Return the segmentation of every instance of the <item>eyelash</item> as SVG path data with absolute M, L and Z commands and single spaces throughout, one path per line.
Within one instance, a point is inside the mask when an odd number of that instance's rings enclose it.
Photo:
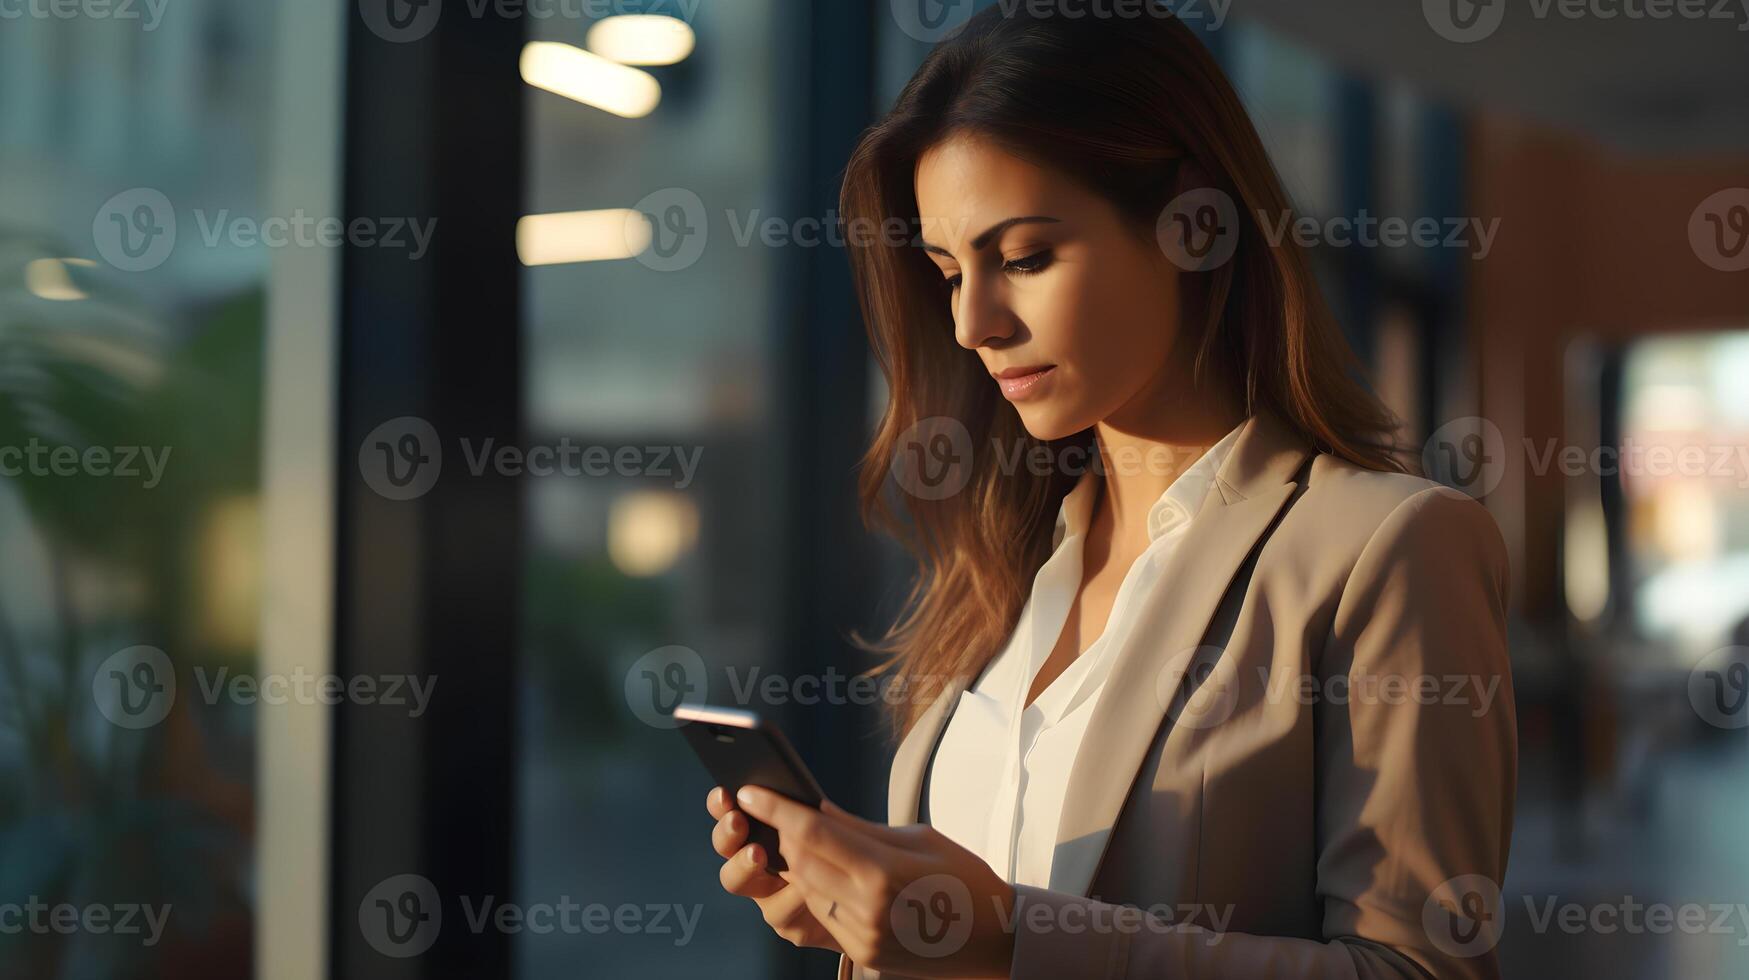
M 1018 275 L 1029 275 L 1041 272 L 1051 264 L 1053 256 L 1050 249 L 1045 249 L 1011 260 L 1003 265 L 1005 271 Z M 943 278 L 950 293 L 958 288 L 963 276 L 956 275 Z

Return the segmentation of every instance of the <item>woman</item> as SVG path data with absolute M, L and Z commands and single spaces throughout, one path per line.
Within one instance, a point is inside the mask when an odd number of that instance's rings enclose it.
M 1024 4 L 991 6 L 930 54 L 886 118 L 865 134 L 847 169 L 841 212 L 853 228 L 894 214 L 916 219 L 916 241 L 849 241 L 865 318 L 892 391 L 862 487 L 868 514 L 911 544 L 922 570 L 906 612 L 880 645 L 898 682 L 940 695 L 899 701 L 887 826 L 858 819 L 829 803 L 817 812 L 755 788 L 708 798 L 725 888 L 754 900 L 782 938 L 842 953 L 839 976 L 1188 978 L 1492 976 L 1511 821 L 1517 749 L 1504 628 L 1507 565 L 1498 529 L 1476 502 L 1404 472 L 1393 450 L 1394 419 L 1352 375 L 1352 360 L 1297 248 L 1263 235 L 1289 205 L 1239 100 L 1199 41 L 1177 19 L 1044 16 Z M 767 873 L 768 854 L 746 841 L 748 815 L 776 826 L 788 871 Z M 882 506 L 887 460 L 908 490 L 903 520 Z

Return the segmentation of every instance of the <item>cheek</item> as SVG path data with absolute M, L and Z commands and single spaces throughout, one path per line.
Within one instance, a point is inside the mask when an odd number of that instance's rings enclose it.
M 1130 392 L 1155 375 L 1168 360 L 1177 327 L 1177 310 L 1172 281 L 1159 279 L 1157 272 L 1138 263 L 1122 262 L 1077 264 L 1066 268 L 1052 284 L 1037 321 L 1039 338 L 1060 362 L 1072 365 L 1078 381 L 1092 391 L 1106 396 Z

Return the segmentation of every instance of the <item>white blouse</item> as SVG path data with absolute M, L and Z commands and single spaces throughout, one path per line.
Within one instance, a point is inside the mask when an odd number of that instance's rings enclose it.
M 1063 798 L 1078 748 L 1117 648 L 1151 598 L 1166 559 L 1203 504 L 1216 472 L 1234 443 L 1242 422 L 1175 479 L 1149 511 L 1147 526 L 1150 543 L 1124 575 L 1103 633 L 1028 705 L 1020 710 L 1034 678 L 1056 644 L 1081 583 L 1083 542 L 1101 477 L 1090 469 L 1062 501 L 1052 553 L 1037 572 L 1031 593 L 1010 639 L 972 687 L 962 693 L 936 750 L 929 777 L 928 820 L 935 829 L 978 855 L 1009 883 L 1049 887 Z M 1093 860 L 1092 853 L 1069 849 L 1063 858 Z

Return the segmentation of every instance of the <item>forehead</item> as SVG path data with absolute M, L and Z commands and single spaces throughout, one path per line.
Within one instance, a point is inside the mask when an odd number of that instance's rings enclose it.
M 986 139 L 957 134 L 920 155 L 915 172 L 915 192 L 923 234 L 931 241 L 958 242 L 972 238 L 989 225 L 1008 216 L 1057 212 L 1072 205 L 1077 195 L 1073 183 L 1047 169 L 1013 155 Z

